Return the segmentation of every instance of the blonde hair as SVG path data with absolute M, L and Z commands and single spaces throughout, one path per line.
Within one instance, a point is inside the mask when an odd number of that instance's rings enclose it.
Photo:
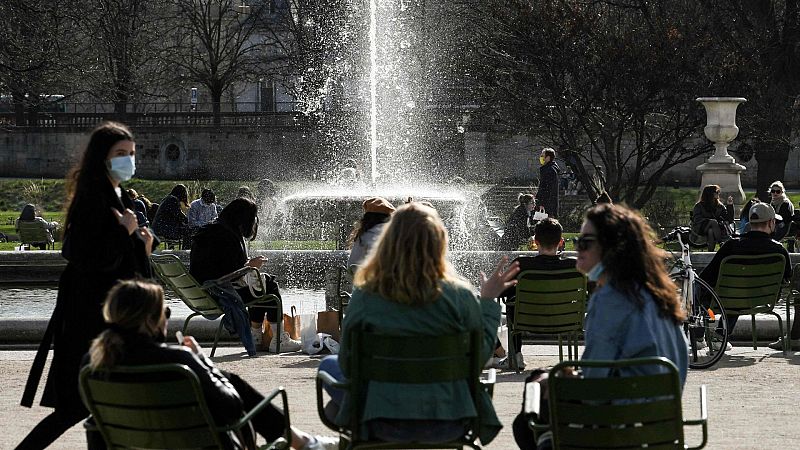
M 90 355 L 90 366 L 93 370 L 103 367 L 113 367 L 122 355 L 124 343 L 123 333 L 137 333 L 155 337 L 162 332 L 166 319 L 163 306 L 164 298 L 163 289 L 159 285 L 144 281 L 134 280 L 120 281 L 108 293 L 103 306 L 103 316 L 109 327 L 93 340 L 89 351 Z
M 397 209 L 384 229 L 364 264 L 355 274 L 354 285 L 359 288 L 376 293 L 388 300 L 403 304 L 422 305 L 435 301 L 441 293 L 441 281 L 467 284 L 454 270 L 446 257 L 448 242 L 447 232 L 441 219 L 435 209 L 414 201 L 404 205 Z

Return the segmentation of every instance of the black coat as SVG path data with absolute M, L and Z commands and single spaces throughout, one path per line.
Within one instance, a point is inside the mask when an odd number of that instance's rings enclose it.
M 108 292 L 119 280 L 130 279 L 140 276 L 150 278 L 151 272 L 143 241 L 135 234 L 129 235 L 125 227 L 120 224 L 112 209 L 122 212 L 126 208 L 134 210 L 133 203 L 123 189 L 121 199 L 117 197 L 109 182 L 106 189 L 99 189 L 84 198 L 76 199 L 70 215 L 70 222 L 65 232 L 62 255 L 68 261 L 59 281 L 56 305 L 30 372 L 22 402 L 23 406 L 30 406 L 41 376 L 45 359 L 52 343 L 55 349 L 41 405 L 67 410 L 84 410 L 78 390 L 78 375 L 81 359 L 88 350 L 91 341 L 106 327 L 102 316 L 102 305 Z
M 187 236 L 188 230 L 188 221 L 180 206 L 180 200 L 175 196 L 170 194 L 165 197 L 160 204 L 152 221 L 152 227 L 156 235 L 161 239 L 180 240 Z
M 550 161 L 540 167 L 539 180 L 539 187 L 536 195 L 537 211 L 539 206 L 543 206 L 547 214 L 551 217 L 558 218 L 559 197 L 558 199 L 559 176 L 560 169 L 557 163 Z
M 527 243 L 529 239 L 532 235 L 532 231 L 528 225 L 528 212 L 525 206 L 517 205 L 505 225 L 503 235 L 499 241 L 499 251 L 513 251 L 518 250 L 520 245 Z

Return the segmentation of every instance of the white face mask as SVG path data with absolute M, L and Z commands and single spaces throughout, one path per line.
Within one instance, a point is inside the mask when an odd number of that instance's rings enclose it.
M 135 158 L 132 156 L 118 156 L 108 160 L 107 164 L 111 177 L 118 181 L 123 182 L 131 179 L 135 172 Z

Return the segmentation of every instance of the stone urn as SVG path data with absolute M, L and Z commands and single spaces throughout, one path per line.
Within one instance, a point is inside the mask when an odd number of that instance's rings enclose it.
M 707 124 L 704 129 L 706 137 L 713 142 L 715 149 L 714 153 L 707 161 L 696 168 L 702 173 L 701 187 L 710 184 L 715 184 L 721 187 L 721 198 L 723 202 L 728 195 L 733 195 L 735 203 L 740 205 L 744 203 L 745 199 L 740 179 L 740 174 L 747 169 L 742 165 L 736 163 L 734 158 L 727 151 L 729 144 L 737 137 L 739 130 L 735 122 L 738 105 L 747 101 L 743 97 L 702 97 L 695 100 L 702 103 L 705 108 L 707 116 Z

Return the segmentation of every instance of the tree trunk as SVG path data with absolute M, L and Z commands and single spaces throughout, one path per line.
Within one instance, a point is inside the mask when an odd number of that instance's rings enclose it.
M 221 115 L 220 117 L 221 109 L 221 104 L 222 90 L 212 89 L 210 93 L 211 94 L 212 104 L 213 123 L 216 127 L 221 124 Z
M 768 202 L 771 200 L 770 195 L 767 191 L 771 183 L 783 179 L 790 149 L 789 144 L 779 143 L 772 143 L 766 144 L 762 143 L 756 145 L 755 157 L 758 163 L 757 172 L 756 195 L 763 201 Z

